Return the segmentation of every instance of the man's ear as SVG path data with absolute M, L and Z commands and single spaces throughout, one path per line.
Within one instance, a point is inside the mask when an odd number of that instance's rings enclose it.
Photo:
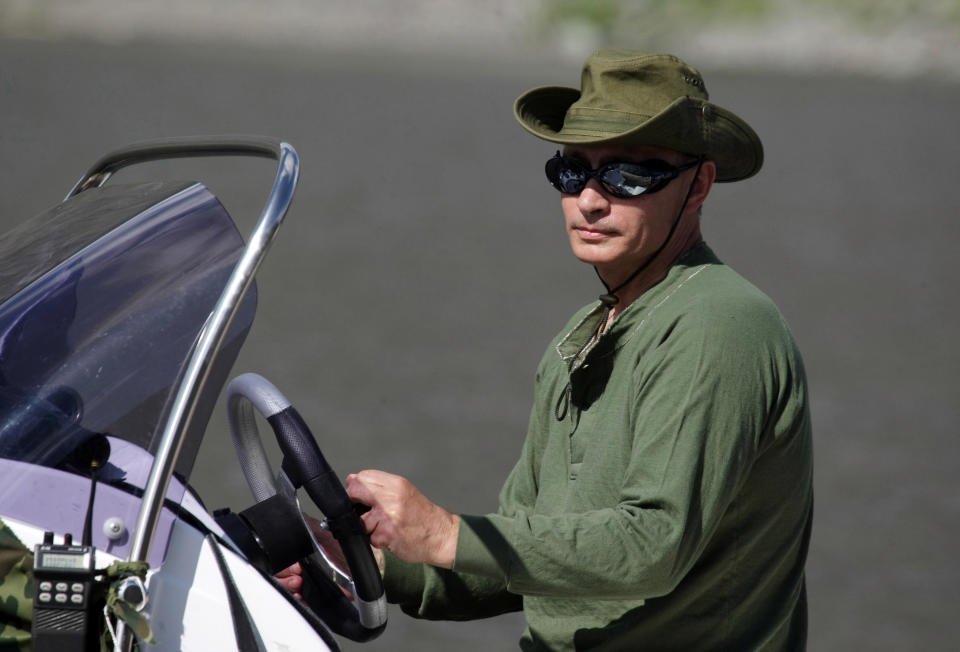
M 709 194 L 716 177 L 716 166 L 714 162 L 710 160 L 705 160 L 700 167 L 699 172 L 693 184 L 684 214 L 688 214 L 693 213 L 699 210 Z

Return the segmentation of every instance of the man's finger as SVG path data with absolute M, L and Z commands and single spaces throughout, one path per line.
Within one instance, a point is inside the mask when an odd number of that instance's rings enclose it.
M 302 575 L 302 569 L 299 564 L 299 562 L 295 562 L 294 564 L 287 568 L 283 569 L 276 574 L 276 578 L 286 578 L 292 576 L 297 576 Z
M 301 590 L 303 582 L 302 577 L 297 575 L 292 575 L 287 577 L 277 578 L 280 583 L 291 593 L 296 593 Z
M 370 510 L 360 516 L 367 534 L 371 536 L 371 543 L 372 541 L 372 537 L 381 521 L 381 516 L 376 510 Z
M 357 475 L 352 475 L 347 477 L 347 492 L 348 496 L 352 501 L 361 503 L 373 507 L 376 503 L 376 498 L 374 494 Z

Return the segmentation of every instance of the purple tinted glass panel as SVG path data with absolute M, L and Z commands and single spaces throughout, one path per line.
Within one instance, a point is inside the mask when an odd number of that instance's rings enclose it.
M 200 329 L 215 304 L 244 243 L 218 200 L 200 184 L 150 183 L 88 190 L 3 237 L 0 248 L 9 261 L 6 274 L 0 275 L 0 296 L 10 296 L 0 307 L 0 457 L 50 466 L 60 465 L 65 455 L 96 432 L 123 439 L 152 454 L 155 450 L 169 395 Z M 176 466 L 179 476 L 187 478 L 215 400 L 253 319 L 256 300 L 253 288 L 240 310 L 216 364 Z M 109 471 L 121 478 L 126 471 L 114 465 Z

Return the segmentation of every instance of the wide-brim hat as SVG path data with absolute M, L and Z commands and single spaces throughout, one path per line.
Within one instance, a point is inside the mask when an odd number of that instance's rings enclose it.
M 763 147 L 755 131 L 742 119 L 730 111 L 710 102 L 702 77 L 698 71 L 675 56 L 626 50 L 599 50 L 589 57 L 582 68 L 581 89 L 552 86 L 535 88 L 518 97 L 514 106 L 515 117 L 526 130 L 543 140 L 568 145 L 599 145 L 632 144 L 663 147 L 713 160 L 717 168 L 716 182 L 729 182 L 745 179 L 757 173 L 763 164 Z

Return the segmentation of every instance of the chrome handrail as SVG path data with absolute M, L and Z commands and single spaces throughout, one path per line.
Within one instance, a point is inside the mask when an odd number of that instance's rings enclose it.
M 129 561 L 147 561 L 171 477 L 202 390 L 206 383 L 215 357 L 264 258 L 291 204 L 299 173 L 299 156 L 289 143 L 264 138 L 236 137 L 192 137 L 144 142 L 108 154 L 95 163 L 68 193 L 66 200 L 88 189 L 102 186 L 118 169 L 141 162 L 173 158 L 234 155 L 268 157 L 279 161 L 276 178 L 260 218 L 212 311 L 201 330 L 174 396 L 145 488 L 128 558 Z M 119 640 L 115 649 L 126 649 L 131 642 L 121 622 L 117 632 Z
M 286 213 L 292 200 L 299 172 L 299 160 L 295 149 L 285 142 L 187 139 L 128 150 L 113 159 L 103 159 L 110 165 L 94 174 L 104 182 L 115 170 L 121 157 L 125 165 L 146 160 L 187 156 L 209 156 L 229 154 L 269 156 L 280 161 L 275 181 L 259 220 L 217 303 L 205 322 L 179 384 L 156 452 L 133 535 L 128 560 L 133 561 L 147 561 L 172 473 L 198 402 L 201 391 L 207 381 L 212 363 Z M 83 180 L 77 186 L 84 189 Z
M 218 156 L 254 156 L 281 160 L 284 146 L 292 150 L 290 146 L 275 139 L 253 136 L 194 136 L 143 141 L 108 153 L 95 162 L 77 182 L 66 196 L 66 200 L 88 189 L 102 186 L 118 170 L 135 164 L 166 159 Z

